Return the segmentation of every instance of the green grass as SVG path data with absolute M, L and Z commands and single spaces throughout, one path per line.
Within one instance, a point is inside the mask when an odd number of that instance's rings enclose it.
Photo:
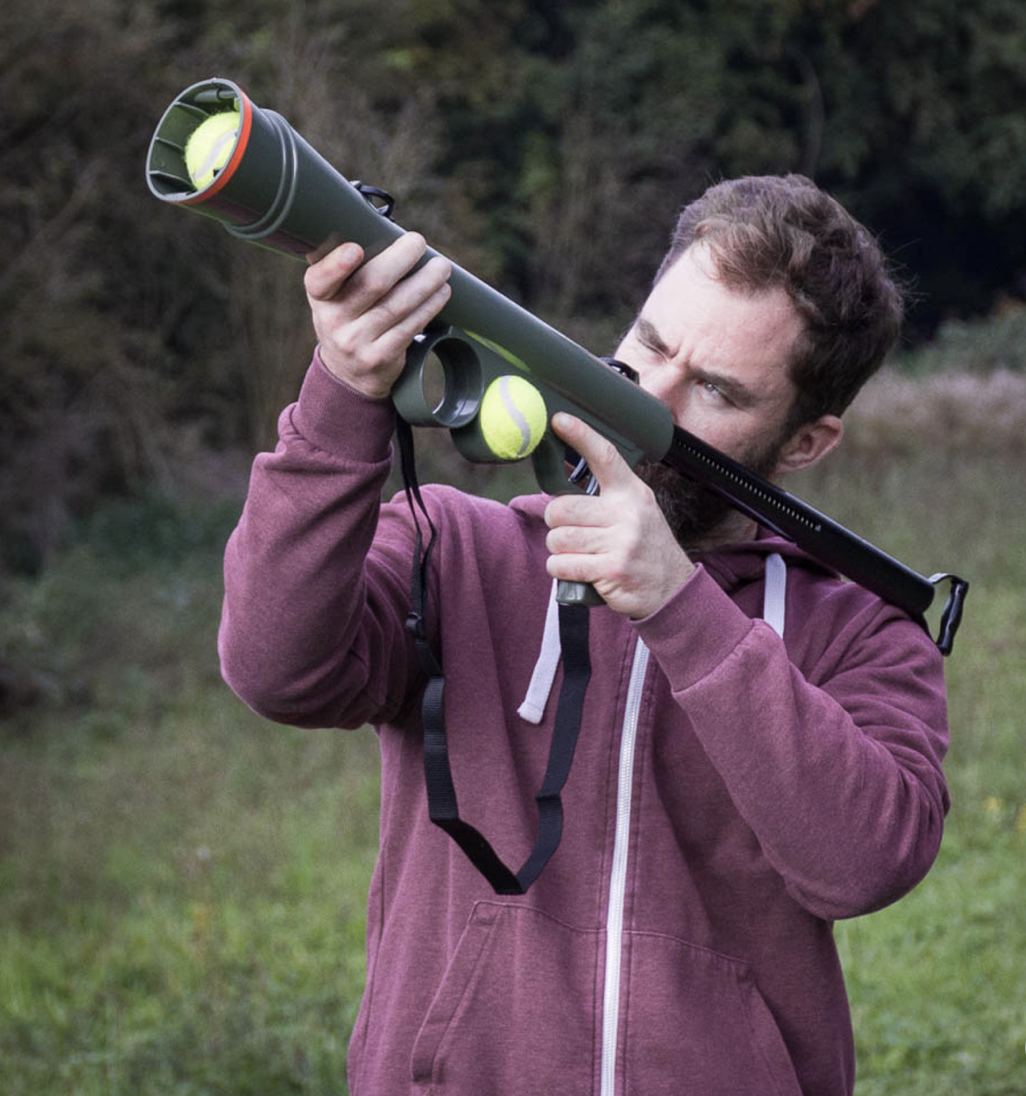
M 5 931 L 0 931 L 0 1089 L 6 1093 L 337 1093 L 362 982 L 364 902 L 374 846 L 376 796 L 367 739 L 282 734 L 276 742 L 264 728 L 237 718 L 218 699 L 196 697 L 190 714 L 170 712 L 153 727 L 161 741 L 93 744 L 92 748 L 48 750 L 39 758 L 17 758 L 38 830 L 23 833 L 2 877 Z
M 952 745 L 945 765 L 953 800 L 938 861 L 924 882 L 909 896 L 882 912 L 836 926 L 856 1030 L 859 1096 L 1021 1096 L 1026 1090 L 1026 775 L 1023 763 L 1026 738 L 1026 515 L 1020 501 L 1026 484 L 1020 460 L 986 461 L 935 453 L 897 464 L 887 459 L 845 466 L 811 477 L 803 486 L 806 497 L 924 573 L 950 569 L 972 580 L 964 623 L 947 668 Z
M 952 746 L 947 765 L 953 800 L 940 857 L 927 879 L 908 898 L 875 915 L 837 926 L 857 1034 L 860 1096 L 920 1093 L 935 1096 L 1020 1096 L 1026 1089 L 1026 879 L 1026 783 L 1023 778 L 1023 713 L 1026 709 L 1026 685 L 1021 668 L 1026 632 L 1026 589 L 991 591 L 974 589 L 969 618 L 948 670 L 952 717 Z
M 154 529 L 152 506 L 107 515 L 43 580 L 13 592 L 4 621 L 4 652 L 24 676 L 34 673 L 41 702 L 6 722 L 0 747 L 0 1091 L 7 1094 L 337 1093 L 343 1089 L 346 1046 L 362 990 L 364 910 L 377 833 L 377 749 L 372 733 L 301 732 L 272 726 L 249 713 L 219 682 L 214 647 L 220 592 L 217 528 L 195 538 L 189 554 Z M 116 527 L 126 521 L 140 531 L 128 552 Z
M 0 735 L 0 1094 L 145 1095 L 343 1093 L 346 1047 L 362 988 L 364 907 L 377 834 L 377 750 L 372 733 L 295 732 L 252 717 L 220 684 L 213 650 L 220 597 L 219 554 L 227 526 L 223 512 L 185 516 L 155 500 L 143 506 L 108 509 L 40 579 L 10 588 L 0 630 L 0 656 L 7 675 L 38 701 L 7 718 Z M 948 771 L 955 801 L 938 865 L 914 894 L 884 912 L 837 927 L 856 1025 L 861 1096 L 1008 1096 L 1026 1091 L 1026 876 L 1026 788 L 1022 763 L 1026 626 L 1026 525 L 1019 468 L 948 456 L 902 462 L 865 460 L 810 477 L 794 489 L 920 570 L 954 569 L 974 580 L 965 623 L 949 667 L 953 736 Z

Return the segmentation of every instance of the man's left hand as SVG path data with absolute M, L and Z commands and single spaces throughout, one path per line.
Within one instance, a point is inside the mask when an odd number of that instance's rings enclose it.
M 600 488 L 600 495 L 565 494 L 554 497 L 546 508 L 545 519 L 550 531 L 545 542 L 551 554 L 546 567 L 552 578 L 591 584 L 614 611 L 638 620 L 657 610 L 691 575 L 696 568 L 674 537 L 650 488 L 636 476 L 613 444 L 582 421 L 565 413 L 557 413 L 552 420 L 553 431 L 585 459 Z

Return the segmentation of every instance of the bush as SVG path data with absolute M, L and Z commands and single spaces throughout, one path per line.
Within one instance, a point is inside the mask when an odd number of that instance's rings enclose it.
M 959 371 L 980 374 L 1008 371 L 1026 374 L 1026 306 L 1018 302 L 1009 301 L 991 315 L 971 320 L 949 320 L 941 325 L 931 341 L 915 349 L 896 355 L 893 361 L 894 367 L 903 374 L 913 376 Z

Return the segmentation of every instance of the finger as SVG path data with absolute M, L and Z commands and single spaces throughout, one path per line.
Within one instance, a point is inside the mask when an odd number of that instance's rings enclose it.
M 426 242 L 419 233 L 409 232 L 399 237 L 372 259 L 365 261 L 365 251 L 355 243 L 344 243 L 308 268 L 304 280 L 308 295 L 315 301 L 345 303 L 346 313 L 354 317 L 360 315 L 384 296 L 416 266 L 426 250 Z
M 447 260 L 437 258 L 397 285 L 393 290 L 362 313 L 353 315 L 351 303 L 337 308 L 336 322 L 341 321 L 337 329 L 350 345 L 368 348 L 374 357 L 387 359 L 404 355 L 411 340 L 424 329 L 446 304 L 451 293 L 447 280 L 449 265 Z
M 551 554 L 570 555 L 593 555 L 609 550 L 608 526 L 591 526 L 574 524 L 552 526 L 546 536 L 546 548 Z
M 436 256 L 418 270 L 404 278 L 367 310 L 370 334 L 374 338 L 400 325 L 405 327 L 410 316 L 416 313 L 446 285 L 451 272 L 451 264 L 444 258 Z M 423 327 L 423 322 L 420 328 L 415 328 L 414 334 Z
M 424 237 L 415 232 L 406 232 L 384 250 L 361 266 L 352 274 L 346 287 L 345 298 L 350 312 L 356 316 L 376 305 L 399 285 L 414 269 L 423 258 L 426 248 Z
M 620 485 L 629 484 L 634 478 L 632 470 L 613 444 L 590 426 L 575 416 L 559 411 L 552 419 L 552 427 L 557 436 L 575 449 L 588 465 L 603 492 Z
M 339 246 L 347 242 L 345 237 L 340 233 L 336 231 L 330 233 L 318 247 L 304 256 L 308 264 L 312 265 L 318 262 Z
M 345 243 L 330 251 L 327 255 L 316 259 L 304 274 L 304 282 L 307 293 L 312 300 L 325 301 L 332 300 L 360 265 L 364 257 L 363 249 L 355 243 Z
M 601 580 L 602 574 L 599 558 L 594 555 L 559 554 L 547 556 L 546 565 L 546 571 L 550 577 L 563 581 L 593 584 Z
M 586 495 L 578 493 L 568 493 L 553 497 L 547 505 L 544 514 L 544 519 L 550 529 L 565 526 L 606 527 L 617 519 L 618 513 L 607 495 Z
M 444 307 L 451 295 L 451 286 L 446 282 L 434 289 L 427 298 L 380 330 L 375 338 L 384 357 L 390 357 L 404 352 L 415 336 L 422 332 Z

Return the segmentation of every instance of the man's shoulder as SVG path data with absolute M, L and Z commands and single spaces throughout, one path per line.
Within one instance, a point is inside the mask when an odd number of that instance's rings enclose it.
M 917 666 L 939 673 L 942 659 L 924 618 L 914 616 L 860 585 L 837 575 L 830 575 L 810 569 L 795 570 L 788 607 L 806 654 L 822 674 L 829 676 L 849 665 L 871 663 L 881 666 Z
M 782 537 L 762 535 L 750 543 L 727 546 L 708 561 L 721 584 L 739 591 L 748 584 L 761 591 L 768 556 L 780 554 L 786 567 L 786 631 L 789 648 L 804 666 L 830 664 L 866 657 L 903 660 L 909 658 L 934 661 L 938 654 L 923 619 L 914 617 L 864 587 L 851 581 Z

